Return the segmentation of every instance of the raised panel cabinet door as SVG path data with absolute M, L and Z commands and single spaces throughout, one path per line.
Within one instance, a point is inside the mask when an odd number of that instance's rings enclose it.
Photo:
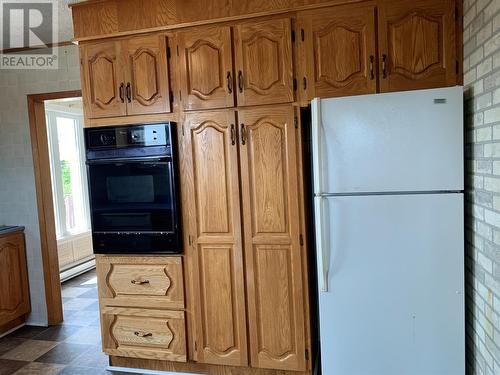
M 215 26 L 194 28 L 178 33 L 181 74 L 181 99 L 185 110 L 222 108 L 234 106 L 234 82 L 232 60 L 231 31 L 229 26 Z
M 27 268 L 24 241 L 24 237 L 22 233 L 16 233 L 0 237 L 0 276 L 0 326 L 4 325 L 21 316 L 29 312 L 30 308 L 27 273 Z
M 294 100 L 293 87 L 292 45 L 291 34 L 291 20 L 287 18 L 262 21 L 253 21 L 235 26 L 235 57 L 236 65 L 235 74 L 238 106 L 243 106 L 292 102 Z
M 100 42 L 93 44 L 84 44 L 80 47 L 81 61 L 82 91 L 85 111 L 88 118 L 100 118 L 126 115 L 124 71 L 121 54 L 121 42 L 112 41 L 110 42 Z
M 435 1 L 431 0 L 383 0 L 379 8 L 378 27 L 379 31 L 380 87 L 382 92 L 386 92 L 452 86 L 457 83 L 456 64 L 455 20 L 454 15 L 456 3 L 452 0 Z
M 305 349 L 304 295 L 302 271 L 302 258 L 300 245 L 299 192 L 297 173 L 296 137 L 294 123 L 294 111 L 292 106 L 280 106 L 268 108 L 247 110 L 241 110 L 238 114 L 240 125 L 240 149 L 244 237 L 250 353 L 252 367 L 302 371 L 306 369 Z
M 167 52 L 167 37 L 163 34 L 152 34 L 154 35 L 141 36 L 128 39 L 124 42 L 126 46 L 127 70 L 127 77 L 125 91 L 127 106 L 127 115 L 134 115 L 170 112 L 170 95 Z
M 347 6 L 338 6 L 325 9 L 320 9 L 299 14 L 299 24 L 303 24 L 304 36 L 304 42 L 299 41 L 300 45 L 306 52 L 298 63 L 307 66 L 298 68 L 304 73 L 298 89 L 306 91 L 309 101 L 315 97 L 332 97 L 375 93 L 377 88 L 376 73 L 376 44 L 375 21 L 375 6 L 368 4 L 351 4 Z
M 187 139 L 186 150 L 190 166 L 187 179 L 192 185 L 191 211 L 196 213 L 196 219 L 191 221 L 193 235 L 192 252 L 194 287 L 196 299 L 196 352 L 198 362 L 225 365 L 244 366 L 248 364 L 247 350 L 244 278 L 241 232 L 235 114 L 231 112 L 216 112 L 206 113 L 192 113 L 186 114 L 184 125 Z

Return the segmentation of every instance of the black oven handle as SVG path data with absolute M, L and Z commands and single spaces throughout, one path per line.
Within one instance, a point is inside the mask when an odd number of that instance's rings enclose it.
M 142 163 L 140 162 L 149 163 L 165 164 L 173 162 L 171 157 L 141 157 L 139 158 L 117 158 L 101 159 L 87 160 L 85 164 L 90 165 L 103 164 L 122 163 L 120 164 L 127 163 Z

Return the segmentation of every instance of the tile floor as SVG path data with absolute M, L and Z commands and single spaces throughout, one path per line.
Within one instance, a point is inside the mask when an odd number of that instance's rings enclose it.
M 117 375 L 122 373 L 114 372 L 107 370 L 108 358 L 101 350 L 101 341 L 99 323 L 99 312 L 95 271 L 90 271 L 62 284 L 62 291 L 64 315 L 64 323 L 56 326 L 44 327 L 26 326 L 0 339 L 0 375 L 31 375 L 35 374 L 46 375 Z

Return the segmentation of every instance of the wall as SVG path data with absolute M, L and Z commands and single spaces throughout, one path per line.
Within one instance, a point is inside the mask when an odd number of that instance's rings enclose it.
M 464 0 L 464 77 L 466 108 L 467 169 L 467 219 L 466 267 L 467 273 L 466 283 L 467 297 L 467 364 L 469 374 L 500 374 L 500 0 Z
M 47 323 L 42 264 L 40 248 L 40 242 L 36 196 L 27 109 L 27 94 L 42 93 L 80 89 L 79 58 L 77 46 L 72 45 L 59 48 L 59 69 L 54 71 L 42 70 L 33 71 L 29 70 L 0 70 L 0 225 L 7 224 L 22 225 L 26 226 L 26 240 L 32 310 L 29 320 L 30 324 L 43 325 Z

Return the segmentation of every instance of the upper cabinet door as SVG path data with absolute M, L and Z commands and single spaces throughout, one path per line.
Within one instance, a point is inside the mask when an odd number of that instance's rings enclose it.
M 211 27 L 195 28 L 178 33 L 181 65 L 181 87 L 183 107 L 187 110 L 234 107 L 234 81 L 232 64 L 231 31 L 229 26 L 217 26 Z
M 294 101 L 293 88 L 293 76 L 291 34 L 291 22 L 290 18 L 284 18 L 240 24 L 235 27 L 235 51 L 236 65 L 235 74 L 238 105 L 243 106 L 290 102 Z
M 127 104 L 127 115 L 134 115 L 170 112 L 169 81 L 167 54 L 167 37 L 163 34 L 150 35 L 131 38 L 123 42 L 126 49 L 127 67 L 128 67 L 125 93 Z
M 252 367 L 302 371 L 306 370 L 305 349 L 304 295 L 302 273 L 302 259 L 299 238 L 300 234 L 296 142 L 296 130 L 294 126 L 294 112 L 292 106 L 279 106 L 268 108 L 243 110 L 239 111 L 240 132 L 240 153 L 245 253 L 246 263 L 248 323 L 250 340 L 250 355 Z
M 381 92 L 450 86 L 455 85 L 457 81 L 456 62 L 455 23 L 454 19 L 455 5 L 453 0 L 436 1 L 432 0 L 383 0 L 379 8 L 380 84 Z
M 119 116 L 126 115 L 125 88 L 121 56 L 121 46 L 120 42 L 112 41 L 94 44 L 84 44 L 80 47 L 81 59 L 82 93 L 83 93 L 86 115 L 89 118 L 97 118 Z
M 248 363 L 246 329 L 244 275 L 241 230 L 238 173 L 238 166 L 235 113 L 214 111 L 209 113 L 186 113 L 185 118 L 185 133 L 184 156 L 186 160 L 186 189 L 189 195 L 187 211 L 193 213 L 188 219 L 193 242 L 187 252 L 193 280 L 195 299 L 195 352 L 197 362 L 245 367 Z
M 302 46 L 303 54 L 299 60 L 301 75 L 300 90 L 306 90 L 306 97 L 310 100 L 316 97 L 329 97 L 355 95 L 375 93 L 377 88 L 376 81 L 376 44 L 375 21 L 375 9 L 374 5 L 356 4 L 351 4 L 347 6 L 338 6 L 325 9 L 320 9 L 299 14 L 299 25 L 304 31 L 304 41 L 298 40 Z

